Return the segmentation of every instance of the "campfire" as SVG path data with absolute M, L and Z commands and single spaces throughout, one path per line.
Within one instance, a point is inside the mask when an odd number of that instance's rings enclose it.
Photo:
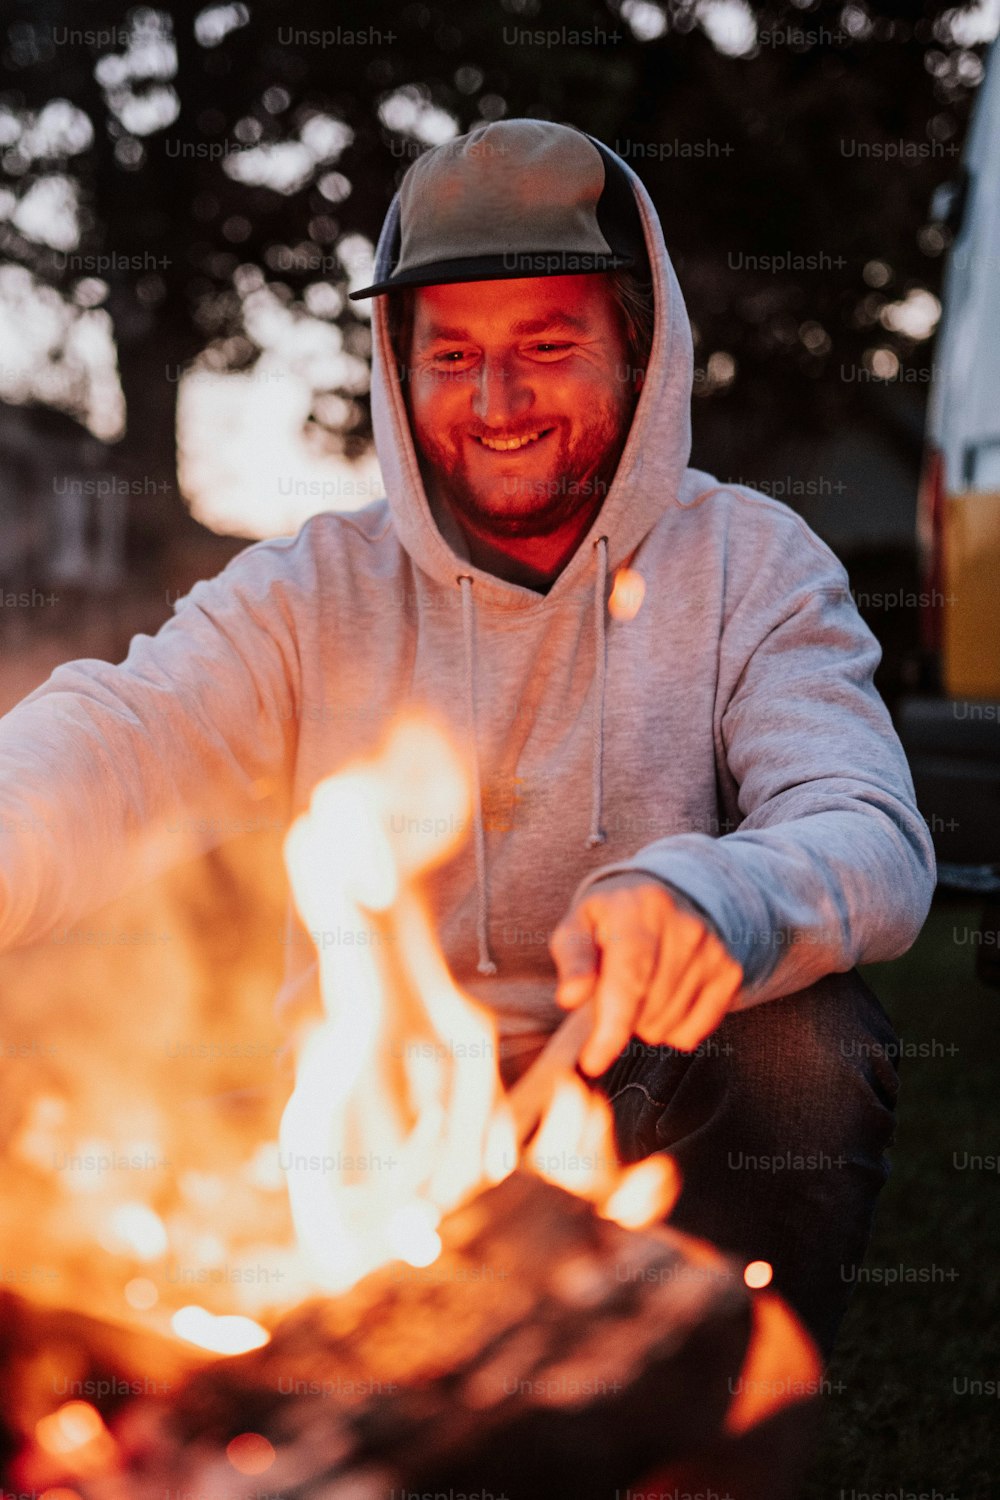
M 735 1437 L 782 1402 L 733 1396 L 765 1307 L 773 1323 L 778 1301 L 751 1299 L 747 1287 L 766 1283 L 767 1267 L 745 1267 L 661 1226 L 681 1187 L 674 1163 L 664 1154 L 626 1168 L 616 1158 L 611 1107 L 572 1068 L 574 1048 L 558 1036 L 510 1095 L 502 1089 L 493 1017 L 454 983 L 421 894 L 429 873 L 459 850 L 471 821 L 470 793 L 461 758 L 440 724 L 412 715 L 399 721 L 378 755 L 321 783 L 285 841 L 286 860 L 298 913 L 317 945 L 324 1013 L 302 1037 L 277 1140 L 257 1140 L 225 1182 L 181 1171 L 174 1202 L 119 1199 L 101 1178 L 62 1201 L 63 1233 L 94 1261 L 97 1288 L 119 1275 L 128 1323 L 109 1318 L 100 1298 L 71 1314 L 11 1295 L 0 1365 L 13 1380 L 11 1484 L 51 1500 L 145 1500 L 170 1492 L 240 1500 L 261 1494 L 351 1500 L 415 1491 L 601 1496 Z M 66 1144 L 58 1100 L 40 1097 L 12 1145 L 15 1156 L 36 1170 Z M 172 1266 L 219 1262 L 220 1245 L 233 1274 L 196 1298 L 169 1273 Z M 91 1143 L 80 1158 L 152 1149 L 137 1121 L 133 1140 Z M 780 1345 L 810 1367 L 814 1357 L 786 1314 Z M 769 1500 L 785 1492 L 772 1465 Z
M 494 1026 L 488 1013 L 461 993 L 449 975 L 420 896 L 420 877 L 456 851 L 472 810 L 460 762 L 441 731 L 412 719 L 399 726 L 378 762 L 331 779 L 317 788 L 309 813 L 297 822 L 287 842 L 287 858 L 298 908 L 310 931 L 369 931 L 375 942 L 321 946 L 319 963 L 327 1018 L 307 1037 L 281 1133 L 296 1231 L 319 1288 L 343 1292 L 363 1275 L 397 1259 L 418 1267 L 434 1262 L 442 1247 L 437 1229 L 444 1215 L 513 1172 L 520 1159 L 514 1121 L 502 1098 Z M 609 1106 L 568 1071 L 561 1081 L 526 1163 L 539 1174 L 593 1203 L 603 1213 L 638 1226 L 663 1217 L 677 1185 L 665 1156 L 622 1172 L 615 1163 Z M 318 1159 L 336 1166 L 326 1182 L 309 1165 Z

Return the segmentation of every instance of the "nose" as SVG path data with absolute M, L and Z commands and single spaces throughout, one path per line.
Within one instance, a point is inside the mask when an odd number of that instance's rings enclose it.
M 472 398 L 472 410 L 483 425 L 498 432 L 515 426 L 531 408 L 534 403 L 534 392 L 517 360 L 494 354 L 483 354 Z

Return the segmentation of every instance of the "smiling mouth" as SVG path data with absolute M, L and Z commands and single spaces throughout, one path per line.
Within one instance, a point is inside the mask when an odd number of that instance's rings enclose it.
M 504 453 L 517 451 L 533 444 L 554 430 L 552 427 L 542 429 L 516 437 L 504 438 L 489 438 L 477 436 L 473 438 L 475 442 L 491 451 Z

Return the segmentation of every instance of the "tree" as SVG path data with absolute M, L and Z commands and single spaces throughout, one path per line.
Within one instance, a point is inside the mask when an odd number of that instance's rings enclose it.
M 953 174 L 984 52 L 966 15 L 942 4 L 886 5 L 875 15 L 858 2 L 752 5 L 741 0 L 626 0 L 623 5 L 560 0 L 508 0 L 467 7 L 370 0 L 362 14 L 310 0 L 137 7 L 30 0 L 9 25 L 0 109 L 6 215 L 0 222 L 0 250 L 83 315 L 97 305 L 110 314 L 127 422 L 114 462 L 125 473 L 174 477 L 174 408 L 179 374 L 195 360 L 217 369 L 250 369 L 279 323 L 326 328 L 307 360 L 314 375 L 312 436 L 331 450 L 354 456 L 369 442 L 365 368 L 369 349 L 367 308 L 345 300 L 351 267 L 374 240 L 401 172 L 422 148 L 484 120 L 524 114 L 582 125 L 632 161 L 658 204 L 696 330 L 696 434 L 727 431 L 733 454 L 762 452 L 786 431 L 820 434 L 871 398 L 871 383 L 844 371 L 881 375 L 925 365 L 946 233 L 926 223 L 930 189 Z M 76 242 L 69 251 L 47 243 L 42 193 L 56 181 L 75 203 Z M 54 101 L 64 101 L 62 137 L 53 122 Z M 49 111 L 49 146 L 37 123 Z

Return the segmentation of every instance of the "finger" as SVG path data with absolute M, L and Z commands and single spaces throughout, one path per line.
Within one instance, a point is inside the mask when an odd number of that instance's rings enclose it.
M 693 1013 L 707 987 L 713 985 L 718 975 L 727 974 L 730 993 L 735 993 L 742 981 L 742 970 L 715 935 L 699 923 L 699 940 L 692 949 L 685 950 L 674 942 L 664 944 L 669 950 L 651 985 L 650 997 L 641 1014 L 639 1034 L 645 1041 L 666 1046 L 668 1036 L 672 1037 Z
M 702 978 L 703 955 L 707 953 L 709 934 L 701 923 L 672 924 L 661 940 L 657 968 L 649 984 L 647 996 L 641 1008 L 637 1033 L 645 1041 L 660 1045 L 667 1030 L 679 1023 L 694 1001 L 697 987 Z
M 589 1077 L 598 1077 L 607 1070 L 627 1045 L 632 1034 L 637 1005 L 620 999 L 606 1000 L 602 1003 L 598 1000 L 598 1019 L 593 1032 L 581 1054 L 580 1067 Z
M 660 1017 L 660 1028 L 661 1036 L 681 1023 L 693 1007 L 704 984 L 712 976 L 713 968 L 707 932 L 694 949 L 685 954 L 675 970 L 669 1004 Z
M 592 995 L 598 978 L 599 954 L 590 923 L 581 909 L 577 908 L 551 933 L 549 948 L 557 969 L 556 1002 L 564 1008 L 575 1009 Z
M 742 968 L 726 954 L 721 967 L 714 968 L 700 989 L 694 1003 L 676 1026 L 668 1032 L 666 1044 L 682 1051 L 691 1051 L 713 1032 L 729 1012 L 742 984 Z
M 581 1056 L 580 1067 L 591 1076 L 596 1076 L 607 1069 L 627 1044 L 633 1034 L 637 1015 L 658 962 L 659 938 L 655 931 L 621 914 L 610 913 L 603 924 L 598 921 L 597 938 L 600 948 L 600 972 L 595 993 L 597 1020 L 593 1033 Z M 618 923 L 613 929 L 610 922 Z

